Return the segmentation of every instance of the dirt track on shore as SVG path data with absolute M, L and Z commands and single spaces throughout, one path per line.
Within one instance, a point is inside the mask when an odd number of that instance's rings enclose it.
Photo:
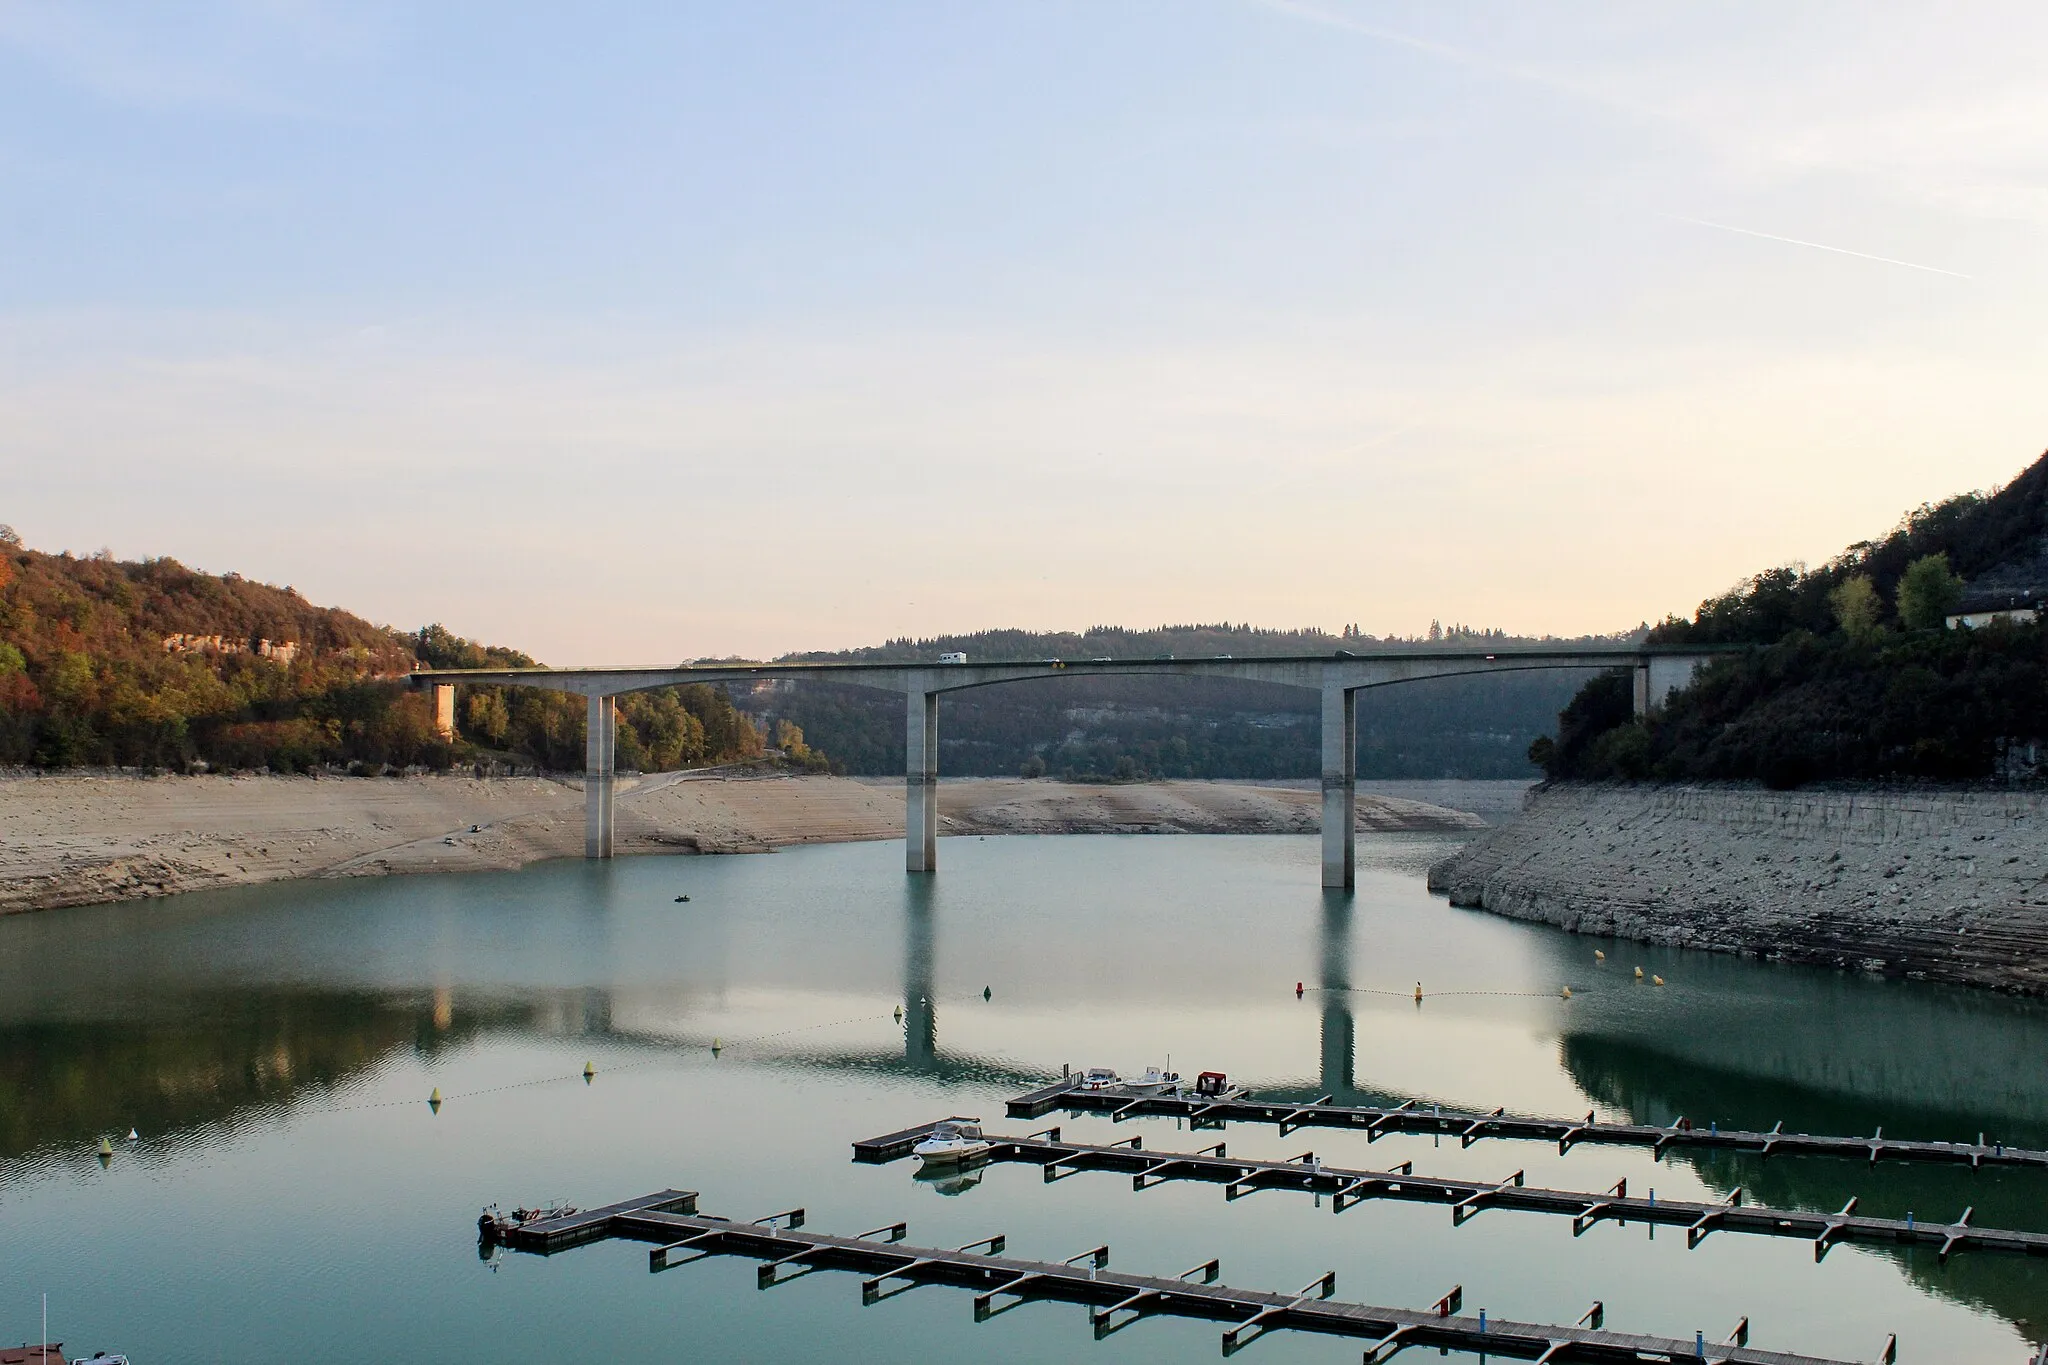
M 584 795 L 578 780 L 445 775 L 399 779 L 250 776 L 129 777 L 59 774 L 0 780 L 0 913 L 160 896 L 204 888 L 309 877 L 512 868 L 543 859 L 581 856 Z M 627 854 L 758 852 L 795 844 L 899 838 L 904 826 L 901 780 L 683 773 L 619 779 L 614 849 Z M 1206 782 L 1087 786 L 1016 779 L 959 779 L 940 784 L 941 834 L 1152 833 L 1313 833 L 1319 826 L 1319 793 L 1309 788 Z M 1485 823 L 1473 815 L 1416 800 L 1360 793 L 1358 828 L 1370 830 L 1471 830 Z

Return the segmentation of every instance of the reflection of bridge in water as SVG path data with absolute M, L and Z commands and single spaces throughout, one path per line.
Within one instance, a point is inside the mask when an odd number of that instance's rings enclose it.
M 915 878 L 904 884 L 903 951 L 903 1031 L 902 1070 L 915 1075 L 993 1080 L 1000 1073 L 1034 1084 L 1045 1075 L 1005 1066 L 985 1058 L 947 1055 L 939 1045 L 937 994 L 938 924 L 930 882 Z M 1343 1101 L 1363 1096 L 1355 1081 L 1355 1022 L 1348 995 L 1350 972 L 1351 898 L 1334 890 L 1324 895 L 1319 949 L 1324 1005 L 1322 1011 L 1319 1080 L 1323 1092 Z M 854 1064 L 853 1055 L 839 1054 L 843 1063 Z M 878 1059 L 863 1059 L 871 1067 Z

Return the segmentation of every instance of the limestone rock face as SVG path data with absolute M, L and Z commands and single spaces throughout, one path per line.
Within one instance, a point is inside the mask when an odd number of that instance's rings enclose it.
M 1773 791 L 1734 787 L 1553 784 L 1533 790 L 1520 817 L 1472 842 L 1430 869 L 1429 885 L 1459 904 L 1580 932 L 2048 995 L 2048 794 L 2030 791 Z

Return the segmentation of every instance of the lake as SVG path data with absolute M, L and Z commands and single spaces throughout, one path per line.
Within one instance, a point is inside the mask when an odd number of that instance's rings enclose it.
M 802 1205 L 814 1230 L 850 1234 L 907 1218 L 912 1243 L 949 1246 L 1004 1232 L 1012 1255 L 1056 1261 L 1108 1242 L 1115 1270 L 1167 1274 L 1219 1255 L 1226 1284 L 1288 1291 L 1334 1269 L 1339 1299 L 1422 1307 L 1462 1284 L 1467 1312 L 1569 1324 L 1602 1299 L 1609 1328 L 1719 1341 L 1747 1314 L 1754 1346 L 1864 1361 L 1897 1331 L 1903 1361 L 2021 1364 L 2048 1308 L 2048 1270 L 2011 1258 L 1838 1248 L 1816 1265 L 1808 1243 L 1721 1234 L 1688 1252 L 1682 1230 L 1601 1225 L 1574 1239 L 1568 1219 L 1496 1210 L 1454 1229 L 1446 1208 L 1369 1202 L 1333 1217 L 1327 1201 L 1274 1192 L 1226 1204 L 1220 1188 L 1084 1174 L 1048 1186 L 1034 1167 L 999 1164 L 951 1194 L 912 1179 L 912 1164 L 853 1166 L 851 1141 L 953 1113 L 1006 1129 L 1001 1102 L 1076 1065 L 1221 1070 L 1263 1092 L 1653 1121 L 1959 1139 L 2048 1147 L 2048 1010 L 1987 995 L 1585 938 L 1450 907 L 1424 890 L 1422 868 L 1453 845 L 1437 836 L 1361 835 L 1357 893 L 1323 892 L 1314 837 L 1023 837 L 945 840 L 937 877 L 905 878 L 897 843 L 810 847 L 768 855 L 545 864 L 514 873 L 304 882 L 0 920 L 0 1343 L 36 1337 L 40 1294 L 70 1351 L 125 1350 L 136 1363 L 405 1360 L 790 1360 L 1167 1361 L 1214 1356 L 1217 1325 L 1160 1318 L 1094 1343 L 1080 1308 L 1035 1304 L 975 1326 L 967 1293 L 935 1286 L 861 1308 L 858 1276 L 822 1272 L 758 1293 L 752 1263 L 722 1258 L 650 1276 L 644 1248 L 608 1242 L 551 1258 L 478 1254 L 474 1223 L 484 1203 L 606 1203 L 670 1186 L 700 1191 L 703 1211 L 746 1219 Z M 1232 1126 L 1231 1155 L 1385 1166 L 1594 1191 L 1621 1180 L 1675 1199 L 1719 1198 L 1739 1184 L 1750 1202 L 1873 1213 L 2048 1230 L 2048 1178 L 1805 1158 L 1773 1161 L 1438 1140 Z M 1190 1150 L 1219 1140 L 1166 1121 L 1063 1120 L 1067 1137 Z M 1270 1361 L 1356 1361 L 1357 1343 L 1280 1332 L 1255 1348 Z

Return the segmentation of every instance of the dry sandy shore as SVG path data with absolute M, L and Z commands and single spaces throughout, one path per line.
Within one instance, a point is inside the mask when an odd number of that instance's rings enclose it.
M 253 776 L 134 777 L 58 775 L 0 779 L 0 913 L 173 894 L 200 888 L 305 877 L 507 868 L 583 852 L 583 796 L 579 782 L 532 778 L 481 780 L 455 775 L 398 779 Z M 901 838 L 905 807 L 901 781 L 820 777 L 749 777 L 699 773 L 620 778 L 614 847 L 619 854 L 763 851 L 788 844 Z M 940 785 L 941 834 L 1044 833 L 1308 833 L 1319 828 L 1318 793 L 1311 789 L 1201 782 L 1098 787 L 1016 779 L 961 779 Z M 1484 826 L 1477 816 L 1416 800 L 1360 793 L 1359 828 L 1377 830 L 1466 830 Z

